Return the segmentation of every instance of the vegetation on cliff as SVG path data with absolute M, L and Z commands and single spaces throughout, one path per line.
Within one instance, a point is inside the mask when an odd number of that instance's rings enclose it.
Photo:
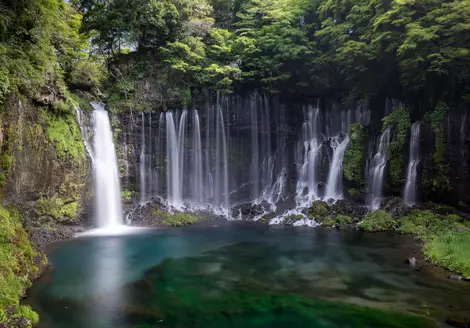
M 170 102 L 186 105 L 212 89 L 227 92 L 234 90 L 261 89 L 271 93 L 292 93 L 319 96 L 335 94 L 341 96 L 346 102 L 357 101 L 369 102 L 377 97 L 394 97 L 412 104 L 421 103 L 425 108 L 442 100 L 451 105 L 468 101 L 469 39 L 470 2 L 466 1 L 392 1 L 290 0 L 196 0 L 167 0 L 158 2 L 147 0 L 115 0 L 106 2 L 82 0 L 74 0 L 75 7 L 84 15 L 83 31 L 91 34 L 96 54 L 105 57 L 112 78 L 109 90 L 111 103 L 129 108 L 166 106 Z M 418 106 L 411 109 L 419 112 L 424 109 Z M 149 89 L 149 82 L 158 87 Z
M 28 238 L 28 234 L 23 227 L 21 215 L 17 211 L 0 207 L 0 227 L 1 225 L 0 237 L 0 325 L 8 327 L 17 327 L 16 322 L 19 318 L 26 318 L 30 324 L 35 324 L 38 320 L 38 316 L 28 306 L 20 305 L 19 300 L 24 294 L 27 288 L 31 286 L 31 279 L 38 275 L 38 268 L 35 263 L 41 256 L 34 251 L 33 247 Z

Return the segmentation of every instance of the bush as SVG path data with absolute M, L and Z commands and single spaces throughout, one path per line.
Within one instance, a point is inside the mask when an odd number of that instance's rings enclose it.
M 340 225 L 345 225 L 350 224 L 354 221 L 353 220 L 351 217 L 344 215 L 339 215 L 335 217 L 335 222 Z
M 368 214 L 359 225 L 361 229 L 369 232 L 388 231 L 393 231 L 396 225 L 396 221 L 392 217 L 391 215 L 386 212 L 382 210 L 377 210 Z

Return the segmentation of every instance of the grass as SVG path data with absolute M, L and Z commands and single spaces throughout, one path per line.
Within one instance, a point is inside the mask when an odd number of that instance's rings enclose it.
M 359 225 L 364 231 L 393 231 L 404 234 L 413 234 L 424 243 L 423 252 L 426 258 L 432 263 L 463 275 L 465 277 L 470 277 L 470 226 L 469 222 L 461 222 L 464 220 L 460 216 L 453 214 L 442 215 L 428 210 L 414 210 L 407 216 L 402 217 L 395 221 L 390 215 L 383 211 L 375 211 L 369 214 Z
M 465 277 L 470 277 L 470 230 L 459 231 L 447 230 L 437 234 L 433 233 L 424 237 L 424 246 L 423 251 L 429 261 L 436 265 L 444 267 L 461 274 Z

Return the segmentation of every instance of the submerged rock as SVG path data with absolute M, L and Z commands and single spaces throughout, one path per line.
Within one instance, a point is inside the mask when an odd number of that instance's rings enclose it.
M 407 263 L 414 266 L 415 265 L 417 264 L 417 261 L 415 257 L 410 258 L 406 259 L 406 263 Z
M 449 274 L 448 279 L 452 280 L 459 281 L 463 279 L 461 276 L 455 275 L 450 275 Z

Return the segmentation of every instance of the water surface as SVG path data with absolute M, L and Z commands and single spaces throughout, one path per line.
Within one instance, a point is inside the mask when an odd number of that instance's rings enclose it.
M 104 328 L 157 327 L 352 327 L 428 327 L 445 326 L 444 321 L 451 316 L 462 316 L 470 306 L 468 285 L 450 282 L 419 271 L 404 263 L 407 251 L 415 246 L 411 237 L 391 234 L 370 234 L 350 231 L 346 232 L 323 229 L 246 226 L 242 224 L 225 224 L 218 227 L 199 227 L 153 230 L 133 235 L 109 237 L 84 237 L 57 244 L 48 252 L 52 268 L 34 286 L 27 301 L 41 316 L 41 328 L 70 327 Z

